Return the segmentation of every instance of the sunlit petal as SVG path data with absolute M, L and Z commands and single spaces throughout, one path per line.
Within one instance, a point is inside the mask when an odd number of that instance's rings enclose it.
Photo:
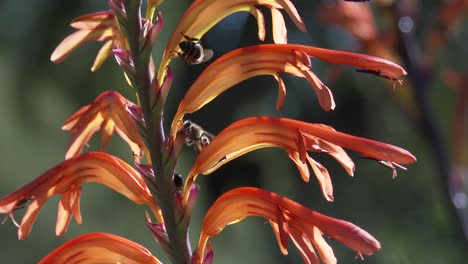
M 47 200 L 56 194 L 60 194 L 62 197 L 59 204 L 59 211 L 56 229 L 57 235 L 63 234 L 66 230 L 71 217 L 74 213 L 77 222 L 81 224 L 81 216 L 79 206 L 79 201 L 82 183 L 91 182 L 96 182 L 104 185 L 120 193 L 137 204 L 144 204 L 149 207 L 161 223 L 162 219 L 159 207 L 155 202 L 144 180 L 139 173 L 126 163 L 118 158 L 102 152 L 90 152 L 66 160 L 50 169 L 28 184 L 16 191 L 0 199 L 0 214 L 6 214 L 12 218 L 15 210 L 24 205 L 30 201 L 18 231 L 19 239 L 23 239 L 27 237 L 30 232 L 35 219 L 40 210 Z
M 108 39 L 112 36 L 112 32 L 110 30 L 102 29 L 98 29 L 94 30 L 80 30 L 73 33 L 66 37 L 57 47 L 52 54 L 50 60 L 56 63 L 60 63 L 70 55 L 75 49 L 84 44 L 88 42 L 95 41 L 103 41 Z
M 111 9 L 90 14 L 86 14 L 79 17 L 72 21 L 70 26 L 78 30 L 67 36 L 56 48 L 53 52 L 50 58 L 52 62 L 59 63 L 65 59 L 76 49 L 80 46 L 88 42 L 95 41 L 101 42 L 106 41 L 96 57 L 91 70 L 94 71 L 98 70 L 111 53 L 112 49 L 116 47 L 122 48 L 127 46 L 123 33 L 121 31 L 114 13 Z
M 129 113 L 130 109 L 138 108 L 138 106 L 125 98 L 116 91 L 106 91 L 99 95 L 92 104 L 82 107 L 63 123 L 62 130 L 70 130 L 72 133 L 72 138 L 66 153 L 66 159 L 80 154 L 83 148 L 91 138 L 93 134 L 102 129 L 102 147 L 104 150 L 113 134 L 114 130 L 127 142 L 136 158 L 140 158 L 145 151 L 145 145 L 136 125 Z
M 118 263 L 139 264 L 143 263 L 152 264 L 158 264 L 162 263 L 156 257 L 152 255 L 150 251 L 144 247 L 128 239 L 114 235 L 105 233 L 92 233 L 80 236 L 69 241 L 59 247 L 45 257 L 39 262 L 40 264 L 85 263 Z

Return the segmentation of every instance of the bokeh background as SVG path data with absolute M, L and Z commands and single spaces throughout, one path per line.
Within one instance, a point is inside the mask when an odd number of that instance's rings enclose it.
M 211 203 L 223 192 L 239 186 L 258 186 L 294 199 L 313 209 L 331 216 L 348 220 L 366 229 L 382 242 L 383 249 L 363 261 L 354 259 L 355 253 L 337 242 L 329 240 L 340 263 L 462 263 L 468 258 L 467 240 L 463 232 L 466 212 L 466 155 L 466 114 L 466 69 L 468 32 L 465 1 L 375 1 L 370 5 L 378 32 L 373 32 L 372 19 L 366 11 L 343 8 L 334 1 L 293 1 L 310 30 L 306 33 L 299 32 L 287 17 L 289 42 L 379 55 L 400 62 L 411 74 L 393 93 L 392 84 L 374 76 L 356 72 L 350 67 L 341 68 L 313 59 L 313 70 L 333 91 L 337 105 L 336 111 L 323 112 L 318 105 L 315 95 L 304 79 L 285 76 L 288 93 L 283 111 L 279 114 L 274 108 L 278 86 L 272 77 L 255 77 L 226 92 L 190 118 L 215 134 L 236 120 L 255 115 L 281 116 L 330 125 L 341 131 L 401 146 L 417 156 L 418 162 L 392 179 L 390 170 L 352 153 L 357 169 L 354 177 L 349 177 L 337 163 L 324 155 L 314 156 L 330 170 L 335 188 L 335 202 L 327 204 L 322 197 L 316 181 L 302 182 L 294 165 L 281 149 L 262 149 L 241 157 L 208 176 L 198 178 L 201 190 L 191 225 L 192 244 L 196 246 L 202 218 Z M 112 58 L 96 73 L 88 71 L 100 45 L 92 43 L 80 48 L 59 66 L 51 63 L 49 58 L 56 45 L 73 30 L 67 23 L 81 14 L 107 9 L 106 1 L 84 0 L 77 1 L 41 0 L 20 1 L 4 0 L 0 2 L 0 143 L 0 197 L 12 192 L 62 160 L 71 134 L 60 130 L 62 122 L 79 107 L 89 103 L 104 90 L 116 90 L 134 100 L 134 92 L 128 88 L 120 70 Z M 80 225 L 72 222 L 65 236 L 55 237 L 55 226 L 58 197 L 53 198 L 41 212 L 29 237 L 23 241 L 17 241 L 17 229 L 10 220 L 0 227 L 0 263 L 34 263 L 63 243 L 81 234 L 92 232 L 109 232 L 137 241 L 166 261 L 143 221 L 145 208 L 135 205 L 111 190 L 97 184 L 86 184 L 81 201 L 84 224 Z M 212 240 L 216 263 L 302 263 L 299 252 L 291 245 L 288 256 L 281 255 L 269 225 L 263 219 L 251 218 L 229 227 Z M 216 57 L 235 48 L 259 43 L 256 37 L 256 22 L 248 14 L 235 14 L 224 20 L 207 33 L 203 40 L 204 45 L 214 50 Z M 174 59 L 172 66 L 175 76 L 165 116 L 168 125 L 185 91 L 209 63 L 193 66 Z M 165 23 L 162 36 L 154 51 L 155 62 L 159 59 L 169 36 L 191 1 L 166 1 L 161 7 Z M 108 151 L 130 161 L 129 149 L 120 138 L 115 136 Z M 186 174 L 196 156 L 194 149 L 188 148 L 183 152 L 178 168 L 180 174 Z M 99 149 L 97 138 L 90 143 L 90 150 Z M 271 31 L 269 27 L 266 41 L 271 42 Z M 268 27 L 270 19 L 269 12 L 265 12 Z M 18 221 L 25 210 L 16 213 Z M 457 3 L 456 8 L 446 8 Z

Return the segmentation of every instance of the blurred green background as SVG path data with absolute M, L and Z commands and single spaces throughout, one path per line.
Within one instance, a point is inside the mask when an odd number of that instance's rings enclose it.
M 327 215 L 348 220 L 366 229 L 382 243 L 382 250 L 365 259 L 363 263 L 463 263 L 468 257 L 467 243 L 443 185 L 449 175 L 440 176 L 437 159 L 431 147 L 431 141 L 423 137 L 420 129 L 403 109 L 386 82 L 377 77 L 359 73 L 347 66 L 336 81 L 327 83 L 335 95 L 336 111 L 323 112 L 319 107 L 314 93 L 304 79 L 283 75 L 289 91 L 283 111 L 279 114 L 274 108 L 278 86 L 272 77 L 255 77 L 224 93 L 190 118 L 215 134 L 236 120 L 255 115 L 275 115 L 331 125 L 341 131 L 397 145 L 410 150 L 419 160 L 392 180 L 390 170 L 352 153 L 356 166 L 355 178 L 349 177 L 335 161 L 324 155 L 313 155 L 331 172 L 335 191 L 335 202 L 327 204 L 322 197 L 317 183 L 313 178 L 307 184 L 302 181 L 294 165 L 281 149 L 262 149 L 241 157 L 208 176 L 198 178 L 201 190 L 191 225 L 192 245 L 196 246 L 202 218 L 211 203 L 223 192 L 239 186 L 256 186 L 279 193 Z M 0 4 L 0 100 L 1 139 L 0 152 L 0 197 L 12 192 L 63 160 L 70 133 L 59 130 L 63 121 L 81 106 L 89 103 L 104 90 L 114 89 L 134 100 L 134 93 L 128 88 L 120 70 L 111 57 L 96 74 L 89 71 L 100 44 L 92 43 L 80 48 L 60 65 L 50 63 L 49 58 L 56 45 L 74 30 L 68 26 L 69 21 L 82 14 L 107 9 L 105 1 L 81 1 L 38 0 L 24 1 L 2 0 Z M 30 236 L 24 241 L 17 241 L 17 229 L 10 220 L 0 227 L 0 263 L 35 263 L 59 245 L 81 234 L 92 232 L 108 232 L 126 237 L 142 244 L 163 260 L 165 259 L 144 223 L 144 208 L 135 205 L 111 190 L 96 184 L 85 184 L 82 196 L 83 225 L 72 222 L 65 236 L 55 237 L 55 226 L 58 198 L 51 199 L 38 217 Z M 288 257 L 281 254 L 269 225 L 263 219 L 251 218 L 229 227 L 212 240 L 216 263 L 302 263 L 301 258 L 291 242 Z M 286 16 L 289 42 L 359 52 L 359 43 L 341 27 L 324 25 L 317 20 L 317 9 L 320 1 L 293 1 L 307 25 L 309 33 L 300 33 Z M 213 49 L 216 57 L 237 47 L 258 43 L 254 19 L 245 14 L 236 14 L 222 21 L 205 36 L 203 43 Z M 428 92 L 428 103 L 447 152 L 442 154 L 450 161 L 454 107 L 457 95 L 436 74 Z M 465 17 L 461 25 L 444 46 L 434 68 L 439 71 L 449 66 L 461 72 L 466 71 L 468 29 Z M 164 120 L 168 125 L 183 94 L 208 64 L 189 66 L 177 59 L 171 63 L 175 76 Z M 154 51 L 155 61 L 159 59 L 168 38 L 190 1 L 167 1 L 161 7 L 165 23 L 162 36 Z M 423 38 L 434 21 L 429 18 L 436 13 L 440 1 L 425 1 L 419 7 L 419 14 L 426 14 L 415 21 L 417 37 Z M 333 240 L 329 240 L 340 263 L 361 263 L 351 250 Z M 183 153 L 177 170 L 185 176 L 196 156 L 196 151 L 188 147 Z M 114 137 L 108 151 L 130 161 L 129 149 L 120 138 Z M 313 59 L 313 70 L 326 84 L 331 65 Z M 270 16 L 263 8 L 268 26 L 267 41 L 271 41 Z M 406 81 L 395 93 L 411 88 Z M 98 149 L 97 136 L 89 149 Z M 24 210 L 15 213 L 19 222 Z

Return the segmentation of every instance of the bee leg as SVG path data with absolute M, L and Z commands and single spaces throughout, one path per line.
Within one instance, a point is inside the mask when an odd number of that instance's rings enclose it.
M 195 141 L 190 139 L 187 139 L 186 137 L 185 144 L 188 146 L 192 146 L 193 145 Z
M 195 148 L 198 154 L 199 153 L 202 151 L 203 147 L 202 143 L 198 142 L 197 141 L 194 145 Z
M 183 54 L 181 52 L 177 51 L 173 51 L 169 52 L 172 54 L 176 54 L 176 56 L 181 57 Z
M 206 135 L 204 133 L 200 139 L 200 143 L 203 148 L 207 146 L 210 142 L 211 141 L 209 137 Z
M 200 39 L 196 38 L 190 37 L 186 35 L 182 32 L 181 33 L 187 41 L 190 41 L 198 43 L 200 42 Z

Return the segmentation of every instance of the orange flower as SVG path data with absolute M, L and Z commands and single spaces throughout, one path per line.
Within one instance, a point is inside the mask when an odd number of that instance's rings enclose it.
M 220 133 L 201 151 L 187 177 L 186 188 L 195 181 L 198 174 L 209 174 L 224 164 L 238 157 L 256 149 L 267 147 L 282 147 L 288 154 L 289 158 L 293 160 L 305 181 L 309 179 L 309 171 L 306 160 L 312 168 L 320 184 L 325 198 L 329 201 L 333 201 L 333 192 L 330 177 L 327 170 L 320 164 L 315 161 L 307 154 L 307 150 L 311 151 L 328 153 L 341 163 L 349 174 L 353 176 L 354 164 L 341 147 L 347 148 L 358 152 L 369 158 L 385 162 L 390 166 L 394 164 L 410 164 L 416 161 L 415 157 L 407 151 L 395 146 L 338 132 L 331 127 L 320 124 L 313 124 L 290 119 L 273 117 L 252 117 L 235 122 Z M 184 196 L 186 202 L 187 193 Z
M 65 233 L 72 215 L 79 224 L 82 222 L 80 209 L 81 184 L 87 182 L 97 182 L 115 190 L 134 202 L 138 204 L 144 204 L 148 206 L 159 221 L 162 222 L 162 219 L 159 207 L 155 202 L 143 178 L 128 164 L 116 157 L 102 152 L 90 152 L 66 160 L 47 171 L 33 181 L 14 192 L 0 199 L 0 214 L 7 214 L 19 228 L 18 233 L 19 239 L 25 239 L 29 234 L 33 224 L 42 206 L 46 203 L 48 199 L 57 194 L 63 195 L 61 201 L 59 202 L 56 229 L 56 235 L 59 236 Z M 13 212 L 28 203 L 27 209 L 20 225 L 17 224 L 13 217 Z
M 318 48 L 301 45 L 287 44 L 267 44 L 238 49 L 224 55 L 211 64 L 190 87 L 180 104 L 172 124 L 173 137 L 176 132 L 176 127 L 185 114 L 195 112 L 227 89 L 251 77 L 259 75 L 273 75 L 279 83 L 279 92 L 276 109 L 280 109 L 283 104 L 286 94 L 285 85 L 278 73 L 284 72 L 305 78 L 312 86 L 317 94 L 320 105 L 325 110 L 334 109 L 335 105 L 331 92 L 310 69 L 311 65 L 310 56 L 333 63 L 356 66 L 363 71 L 372 73 L 401 82 L 400 78 L 407 73 L 404 69 L 390 61 L 366 55 Z
M 139 244 L 125 238 L 110 234 L 104 233 L 92 233 L 80 236 L 69 241 L 59 247 L 42 259 L 39 263 L 40 264 L 84 263 L 121 263 L 138 264 L 142 263 L 149 264 L 158 264 L 162 263 L 156 257 L 151 254 L 149 250 Z
M 358 256 L 371 255 L 380 249 L 380 243 L 370 234 L 356 225 L 346 221 L 329 217 L 304 207 L 293 201 L 278 194 L 251 187 L 245 187 L 232 190 L 219 197 L 207 212 L 204 218 L 198 247 L 196 251 L 196 256 L 204 256 L 204 251 L 210 237 L 215 236 L 221 232 L 226 225 L 234 224 L 249 216 L 260 216 L 270 221 L 277 238 L 282 253 L 286 255 L 289 236 L 299 249 L 306 263 L 318 263 L 314 247 L 323 263 L 336 263 L 336 259 L 331 249 L 322 236 L 322 232 L 357 252 Z
M 91 41 L 97 41 L 101 42 L 107 40 L 98 53 L 91 70 L 96 71 L 110 55 L 114 46 L 120 46 L 125 45 L 125 39 L 120 30 L 113 11 L 110 10 L 98 12 L 81 16 L 72 21 L 70 25 L 79 31 L 77 31 L 71 34 L 60 43 L 51 55 L 51 62 L 59 63 L 69 56 L 75 49 L 84 44 Z
M 176 55 L 174 52 L 179 50 L 178 44 L 184 40 L 184 35 L 194 38 L 200 39 L 206 32 L 224 18 L 231 14 L 241 11 L 245 11 L 250 13 L 257 19 L 258 25 L 258 33 L 259 39 L 263 41 L 265 37 L 265 27 L 263 14 L 254 6 L 259 5 L 267 7 L 272 11 L 272 21 L 273 35 L 275 43 L 286 43 L 286 29 L 283 17 L 279 9 L 284 9 L 299 29 L 305 32 L 306 28 L 296 9 L 290 0 L 235 0 L 225 1 L 208 0 L 204 1 L 194 1 L 187 10 L 172 34 L 164 53 L 158 73 L 158 79 L 162 80 L 166 67 Z
M 102 129 L 102 137 L 101 139 L 102 149 L 106 149 L 111 137 L 115 131 L 128 143 L 133 153 L 137 159 L 141 158 L 143 152 L 147 152 L 142 138 L 136 125 L 131 116 L 131 113 L 138 112 L 139 108 L 138 106 L 125 98 L 116 91 L 105 91 L 98 96 L 93 103 L 85 106 L 80 109 L 67 119 L 62 127 L 63 130 L 71 130 L 72 134 L 72 138 L 65 156 L 67 159 L 80 154 L 83 148 L 97 131 Z

